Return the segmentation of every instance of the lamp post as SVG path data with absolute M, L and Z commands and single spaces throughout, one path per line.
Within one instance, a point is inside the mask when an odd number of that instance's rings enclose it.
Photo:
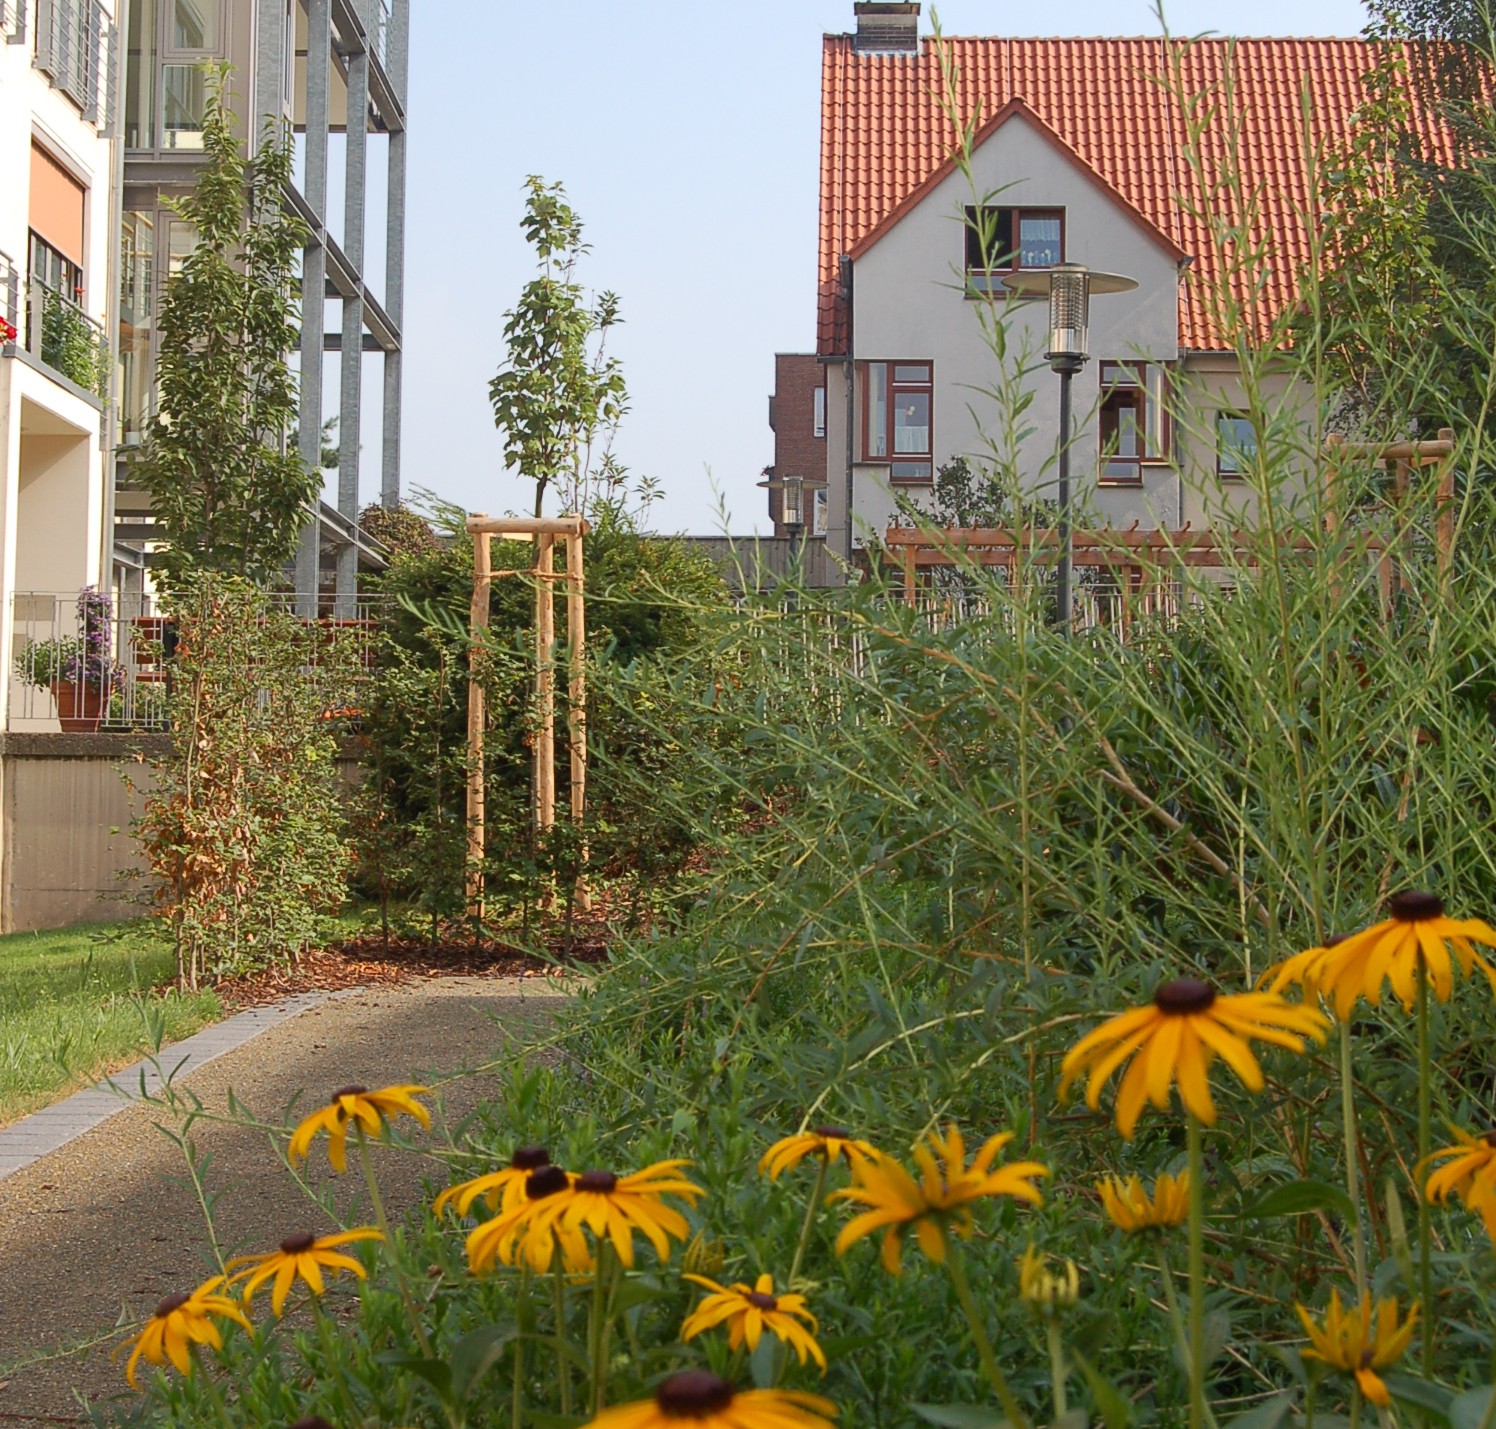
M 1137 280 L 1121 275 L 1094 271 L 1079 263 L 1060 263 L 1050 268 L 1015 272 L 1003 280 L 1005 286 L 1018 296 L 1049 296 L 1049 341 L 1045 358 L 1060 378 L 1058 472 L 1058 552 L 1056 586 L 1056 622 L 1067 633 L 1071 625 L 1071 579 L 1072 547 L 1070 511 L 1071 381 L 1089 359 L 1088 344 L 1089 299 L 1092 294 L 1121 293 L 1138 287 Z
M 807 524 L 805 504 L 809 492 L 812 501 L 815 493 L 828 485 L 824 479 L 792 474 L 781 478 L 776 476 L 757 483 L 760 488 L 781 492 L 779 523 L 785 527 L 789 538 L 791 563 L 797 559 Z

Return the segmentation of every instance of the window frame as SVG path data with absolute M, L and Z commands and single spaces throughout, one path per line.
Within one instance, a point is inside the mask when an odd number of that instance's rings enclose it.
M 867 360 L 859 363 L 862 389 L 861 416 L 861 459 L 863 463 L 889 467 L 889 484 L 916 486 L 931 485 L 934 479 L 933 444 L 934 416 L 934 359 L 898 359 L 894 360 Z M 922 394 L 927 398 L 926 448 L 918 452 L 898 451 L 895 446 L 895 419 L 896 397 L 901 392 Z M 884 422 L 882 433 L 884 450 L 880 455 L 872 452 L 872 420 L 874 371 L 877 367 L 883 369 L 882 403 Z M 924 368 L 926 375 L 922 380 L 897 377 L 898 370 Z M 898 472 L 898 467 L 922 467 L 922 472 Z
M 823 384 L 813 389 L 812 404 L 812 435 L 816 438 L 824 438 L 826 434 L 826 388 Z
M 995 290 L 995 285 L 981 281 L 1021 271 L 1049 271 L 1055 264 L 1022 265 L 1021 225 L 1024 217 L 1057 218 L 1060 226 L 1058 263 L 1065 263 L 1067 231 L 1067 211 L 1065 207 L 1052 205 L 1022 205 L 983 204 L 965 206 L 963 227 L 964 243 L 964 270 L 968 295 L 985 297 Z M 984 212 L 1010 214 L 1011 264 L 985 267 L 978 266 L 982 257 L 978 215 Z M 987 256 L 1000 259 L 1004 254 L 996 252 Z
M 170 41 L 176 0 L 159 0 L 156 17 L 158 26 L 159 46 L 157 53 L 157 64 L 220 58 L 224 56 L 227 46 L 228 17 L 224 0 L 205 0 L 205 6 L 216 9 L 218 41 L 211 47 L 193 48 L 173 45 Z
M 1229 468 L 1222 464 L 1225 450 L 1222 440 L 1221 424 L 1224 420 L 1245 423 L 1251 432 L 1254 454 L 1259 448 L 1259 435 L 1249 413 L 1233 408 L 1217 408 L 1214 415 L 1215 449 L 1215 467 L 1218 480 L 1229 481 L 1244 481 L 1248 473 L 1241 465 Z
M 1169 363 L 1103 358 L 1098 364 L 1100 395 L 1098 410 L 1098 482 L 1106 486 L 1142 486 L 1144 469 L 1151 466 L 1168 466 L 1172 459 L 1172 424 L 1169 411 Z M 1107 456 L 1107 442 L 1102 422 L 1108 397 L 1118 389 L 1137 394 L 1137 412 L 1140 452 L 1136 457 Z M 1135 471 L 1129 475 L 1107 475 L 1106 466 L 1109 461 L 1131 464 Z M 1109 370 L 1120 370 L 1128 380 L 1108 380 Z

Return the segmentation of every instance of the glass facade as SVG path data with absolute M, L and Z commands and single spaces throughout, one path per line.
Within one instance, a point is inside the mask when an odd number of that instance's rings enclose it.
M 123 442 L 138 442 L 151 417 L 151 384 L 155 294 L 154 269 L 156 223 L 154 211 L 127 211 L 123 214 L 120 310 L 120 429 Z

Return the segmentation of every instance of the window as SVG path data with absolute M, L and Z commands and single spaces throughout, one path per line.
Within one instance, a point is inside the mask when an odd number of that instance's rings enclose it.
M 83 294 L 82 271 L 80 266 L 33 232 L 30 237 L 30 277 L 53 292 L 81 305 Z
M 864 367 L 865 419 L 863 451 L 865 460 L 889 464 L 891 482 L 928 483 L 932 478 L 932 364 L 909 362 L 869 362 Z
M 211 54 L 217 53 L 220 46 L 220 0 L 171 0 L 168 41 L 168 48 L 174 51 Z
M 1064 210 L 1051 208 L 1020 208 L 983 205 L 965 207 L 965 265 L 970 289 L 983 293 L 1000 289 L 1001 284 L 992 280 L 992 275 L 1020 269 L 1048 268 L 1063 262 Z
M 162 147 L 168 149 L 201 149 L 206 98 L 205 77 L 202 68 L 196 64 L 168 64 L 161 67 L 162 98 L 163 104 Z
M 1101 401 L 1099 416 L 1099 480 L 1105 484 L 1140 484 L 1143 465 L 1168 462 L 1170 433 L 1166 397 L 1167 367 L 1159 363 L 1124 363 L 1104 360 L 1100 365 Z
M 813 390 L 813 435 L 818 438 L 824 438 L 826 434 L 826 388 L 822 386 Z
M 829 509 L 827 489 L 823 487 L 815 490 L 813 494 L 813 516 L 811 534 L 818 537 L 824 537 L 828 530 L 828 513 Z
M 1244 414 L 1230 411 L 1220 411 L 1216 417 L 1217 453 L 1217 475 L 1223 478 L 1241 478 L 1257 456 L 1257 435 L 1250 418 Z

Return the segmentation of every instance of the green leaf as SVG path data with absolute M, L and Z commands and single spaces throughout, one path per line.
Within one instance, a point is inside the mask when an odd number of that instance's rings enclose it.
M 453 1377 L 451 1368 L 443 1361 L 418 1356 L 383 1354 L 377 1357 L 378 1363 L 407 1370 L 430 1383 L 443 1402 L 449 1404 L 453 1402 Z
M 1383 1377 L 1393 1398 L 1402 1403 L 1423 1411 L 1444 1423 L 1449 1423 L 1453 1397 L 1448 1389 L 1411 1375 L 1389 1374 Z
M 484 1326 L 471 1332 L 458 1341 L 450 1354 L 450 1376 L 453 1395 L 460 1402 L 468 1399 L 476 1383 L 499 1361 L 505 1349 L 516 1337 L 516 1326 L 506 1323 Z
M 1271 1396 L 1228 1422 L 1225 1429 L 1276 1429 L 1294 1408 L 1295 1396 L 1290 1393 L 1279 1393 Z
M 1448 1419 L 1453 1429 L 1480 1429 L 1491 1409 L 1491 1401 L 1496 1388 L 1491 1385 L 1484 1385 L 1473 1388 L 1453 1397 L 1448 1406 Z
M 909 1406 L 920 1418 L 943 1429 L 1010 1429 L 1009 1422 L 992 1410 L 975 1406 L 953 1405 L 935 1405 L 914 1403 Z
M 1091 1391 L 1096 1411 L 1102 1416 L 1107 1429 L 1128 1429 L 1133 1417 L 1131 1404 L 1116 1386 L 1089 1362 L 1088 1357 L 1072 1348 L 1071 1353 L 1086 1379 Z
M 1356 1216 L 1355 1207 L 1343 1188 L 1330 1183 L 1314 1180 L 1300 1180 L 1272 1189 L 1243 1213 L 1247 1218 L 1264 1218 L 1299 1215 L 1322 1210 L 1332 1210 L 1348 1222 L 1355 1222 Z

